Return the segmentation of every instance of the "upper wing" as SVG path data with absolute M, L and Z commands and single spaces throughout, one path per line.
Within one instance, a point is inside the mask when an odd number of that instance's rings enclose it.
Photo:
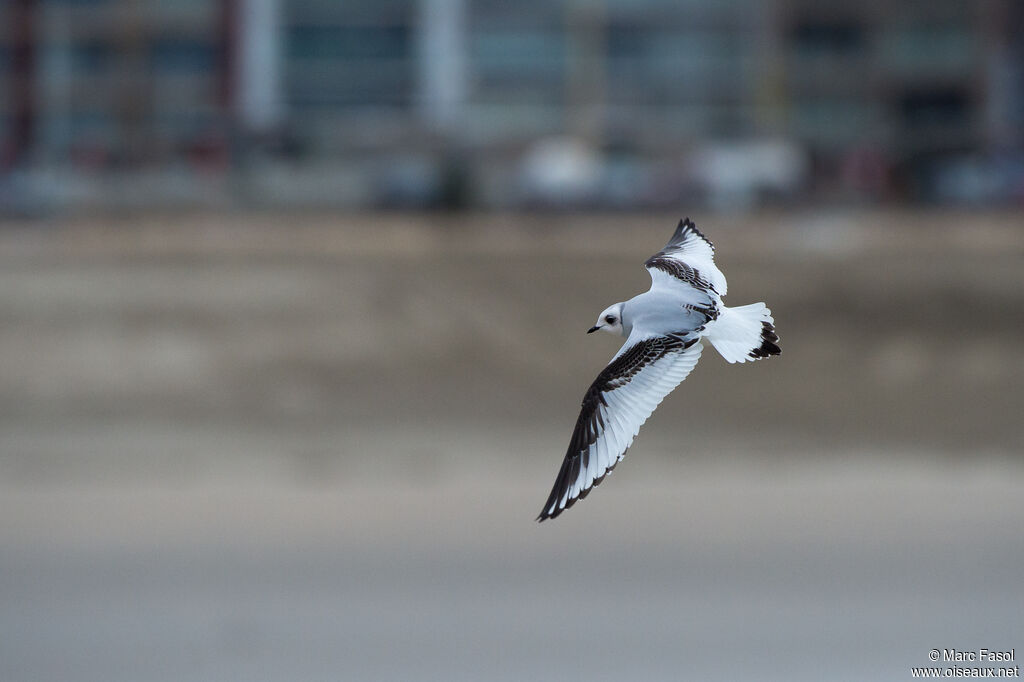
M 723 297 L 727 292 L 727 284 L 724 276 L 714 263 L 714 246 L 697 228 L 693 222 L 687 217 L 679 223 L 674 234 L 664 248 L 645 262 L 645 266 L 651 274 L 653 286 L 672 286 L 681 283 L 705 292 L 713 292 Z
M 616 357 L 598 376 L 585 394 L 568 449 L 552 490 L 538 520 L 553 518 L 588 494 L 589 490 L 600 483 L 622 458 L 642 425 L 667 394 L 683 381 L 697 363 L 702 349 L 698 336 L 690 334 L 674 334 L 635 340 L 630 338 Z

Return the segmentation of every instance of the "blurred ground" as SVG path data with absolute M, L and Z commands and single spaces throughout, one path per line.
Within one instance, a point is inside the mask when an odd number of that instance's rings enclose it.
M 907 679 L 932 648 L 1022 648 L 1020 564 L 1024 561 L 1020 330 L 1024 328 L 1024 239 L 1019 215 L 899 211 L 692 217 L 716 243 L 732 306 L 765 299 L 774 311 L 785 355 L 753 366 L 728 366 L 712 351 L 646 425 L 624 465 L 592 496 L 553 523 L 531 523 L 550 488 L 584 389 L 619 346 L 615 339 L 584 334 L 600 310 L 649 286 L 641 262 L 665 242 L 679 216 L 178 215 L 5 224 L 0 235 L 0 528 L 0 677 L 6 680 L 561 679 Z

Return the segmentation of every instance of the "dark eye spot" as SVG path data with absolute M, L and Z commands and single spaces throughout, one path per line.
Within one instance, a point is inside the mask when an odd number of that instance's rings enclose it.
M 609 324 L 614 324 L 616 320 L 617 319 L 613 316 L 609 315 L 610 316 L 606 316 L 605 321 Z

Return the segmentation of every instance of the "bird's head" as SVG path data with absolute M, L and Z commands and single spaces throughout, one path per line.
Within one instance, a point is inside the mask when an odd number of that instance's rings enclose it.
M 595 325 L 588 330 L 588 334 L 599 330 L 625 337 L 626 331 L 622 321 L 623 303 L 617 303 L 603 310 Z

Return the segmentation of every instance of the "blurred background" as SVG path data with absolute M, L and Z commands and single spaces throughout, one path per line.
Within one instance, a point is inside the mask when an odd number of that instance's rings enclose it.
M 30 212 L 68 206 L 157 206 L 502 207 L 570 205 L 607 208 L 676 207 L 682 202 L 744 208 L 768 200 L 926 201 L 1020 205 L 1024 192 L 1024 10 L 1016 0 L 882 2 L 707 0 L 496 2 L 485 0 L 177 0 L 5 0 L 0 18 L 0 207 Z
M 482 0 L 2 0 L 0 21 L 0 680 L 470 680 L 493 679 L 906 680 L 934 648 L 1024 650 L 1024 495 L 1024 359 L 1024 5 L 1015 0 L 874 2 L 711 0 L 500 2 Z M 751 365 L 727 366 L 710 347 L 696 370 L 646 424 L 625 462 L 587 499 L 553 522 L 533 523 L 556 475 L 584 390 L 618 348 L 617 339 L 583 334 L 601 309 L 650 285 L 642 265 L 687 214 L 715 242 L 734 306 L 764 299 L 774 311 L 784 355 Z

